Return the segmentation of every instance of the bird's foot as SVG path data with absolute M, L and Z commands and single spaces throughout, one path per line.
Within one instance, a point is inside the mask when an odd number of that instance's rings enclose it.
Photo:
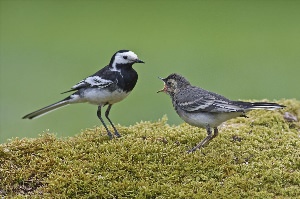
M 195 152 L 197 149 L 200 149 L 205 146 L 201 145 L 198 145 L 193 148 L 187 151 L 188 154 Z
M 111 132 L 109 131 L 107 131 L 107 134 L 110 140 L 113 139 L 113 136 Z
M 197 148 L 193 148 L 189 150 L 186 152 L 189 154 L 195 152 Z
M 114 133 L 117 138 L 120 138 L 122 136 L 117 132 L 119 131 L 115 131 L 115 133 Z

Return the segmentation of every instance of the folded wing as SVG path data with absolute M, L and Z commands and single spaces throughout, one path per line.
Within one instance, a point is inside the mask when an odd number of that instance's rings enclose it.
M 234 103 L 226 98 L 222 96 L 196 87 L 192 87 L 192 88 L 187 91 L 188 90 L 183 90 L 183 91 L 176 95 L 175 102 L 180 108 L 186 111 L 191 112 L 243 112 L 243 108 L 237 104 Z
M 101 70 L 99 71 L 93 75 L 90 76 L 84 79 L 75 85 L 69 90 L 65 92 L 64 92 L 61 94 L 65 93 L 78 90 L 82 88 L 104 88 L 110 86 L 111 84 L 118 83 L 112 80 L 113 79 L 115 79 L 115 72 L 108 70 L 110 71 L 105 71 Z M 105 76 L 107 78 L 103 78 L 102 76 Z M 109 77 L 112 79 L 107 79 L 108 76 Z M 102 73 L 104 72 L 105 74 Z M 111 74 L 108 74 L 109 73 Z

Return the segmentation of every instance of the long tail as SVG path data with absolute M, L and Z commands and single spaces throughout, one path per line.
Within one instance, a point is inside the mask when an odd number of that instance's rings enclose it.
M 24 119 L 33 119 L 41 116 L 57 109 L 67 105 L 71 103 L 70 102 L 67 98 L 58 102 L 45 107 L 33 112 L 28 114 L 21 118 Z
M 244 109 L 248 110 L 261 109 L 273 110 L 283 108 L 286 106 L 278 104 L 277 103 L 261 102 L 256 102 L 250 103 L 252 102 L 247 102 L 237 101 L 237 103 L 241 105 Z

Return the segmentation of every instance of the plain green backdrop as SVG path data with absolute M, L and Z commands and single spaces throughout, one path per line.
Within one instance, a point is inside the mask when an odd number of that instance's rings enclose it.
M 174 71 L 183 75 L 193 84 L 221 94 L 231 99 L 265 99 L 300 98 L 300 11 L 300 1 L 130 1 L 32 1 L 0 0 L 0 35 L 1 93 L 0 144 L 13 137 L 35 137 L 48 130 L 60 136 L 68 136 L 77 134 L 83 129 L 101 125 L 96 115 L 97 107 L 89 104 L 78 104 L 65 107 L 35 120 L 22 120 L 21 117 L 30 112 L 55 102 L 67 96 L 59 94 L 69 89 L 78 82 L 106 65 L 117 50 L 126 49 L 134 51 L 146 64 L 133 65 L 139 74 L 139 80 L 133 92 L 123 101 L 113 106 L 111 112 L 111 118 L 115 124 L 130 125 L 143 120 L 155 121 L 167 114 L 170 124 L 178 124 L 182 122 L 173 109 L 170 98 L 163 93 L 155 94 L 164 86 L 157 76 L 165 77 Z

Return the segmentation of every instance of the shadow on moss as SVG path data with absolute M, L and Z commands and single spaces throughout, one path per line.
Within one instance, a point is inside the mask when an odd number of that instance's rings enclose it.
M 0 145 L 0 196 L 43 198 L 67 198 L 71 197 L 102 198 L 238 198 L 251 198 L 255 197 L 264 198 L 285 198 L 300 197 L 299 185 L 300 181 L 300 131 L 300 102 L 295 100 L 282 100 L 277 102 L 288 106 L 283 111 L 253 111 L 248 114 L 249 118 L 242 118 L 232 119 L 220 126 L 220 135 L 204 148 L 188 155 L 186 151 L 206 136 L 205 130 L 197 128 L 184 124 L 177 126 L 168 126 L 166 116 L 156 122 L 141 122 L 129 127 L 117 126 L 124 137 L 111 140 L 107 138 L 105 129 L 101 127 L 88 129 L 76 136 L 58 140 L 53 134 L 46 133 L 35 139 L 14 139 L 5 144 Z M 287 122 L 283 116 L 286 111 L 296 117 L 298 121 Z

